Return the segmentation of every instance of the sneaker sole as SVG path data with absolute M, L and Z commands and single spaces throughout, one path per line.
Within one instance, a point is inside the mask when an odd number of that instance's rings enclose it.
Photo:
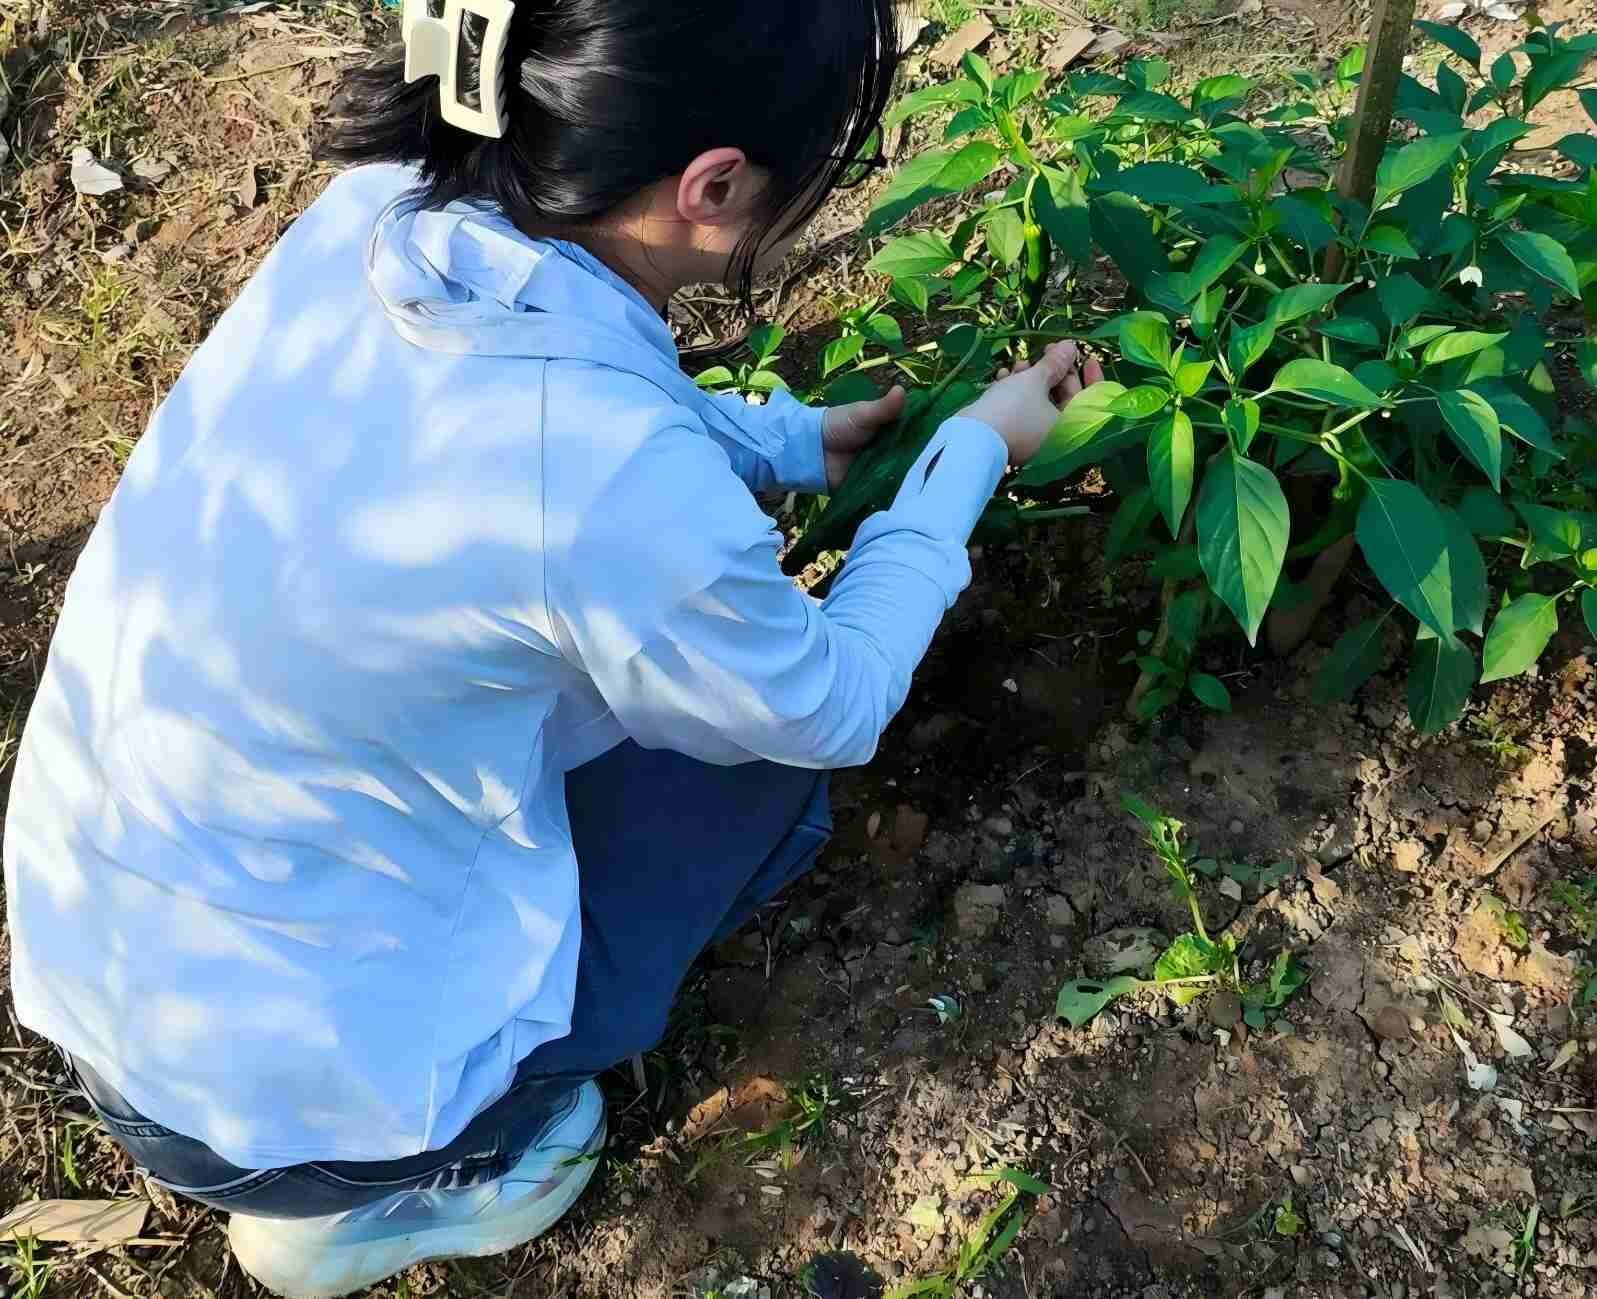
M 546 1196 L 518 1201 L 501 1215 L 459 1224 L 441 1225 L 402 1235 L 338 1246 L 303 1248 L 308 1242 L 292 1239 L 292 1221 L 235 1216 L 229 1222 L 229 1244 L 239 1267 L 269 1291 L 286 1299 L 335 1299 L 372 1286 L 418 1264 L 441 1259 L 485 1257 L 505 1253 L 546 1233 L 570 1210 L 593 1177 L 608 1129 L 604 1116 L 567 1177 Z

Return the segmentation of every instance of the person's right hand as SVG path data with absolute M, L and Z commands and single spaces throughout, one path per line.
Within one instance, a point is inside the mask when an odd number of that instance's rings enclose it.
M 1019 468 L 1035 455 L 1059 416 L 1060 409 L 1087 386 L 1103 380 L 1102 366 L 1094 359 L 1080 366 L 1078 346 L 1071 340 L 1050 345 L 1035 363 L 1022 361 L 1011 372 L 999 371 L 999 378 L 972 404 L 959 413 L 991 426 L 1006 441 L 1011 465 Z

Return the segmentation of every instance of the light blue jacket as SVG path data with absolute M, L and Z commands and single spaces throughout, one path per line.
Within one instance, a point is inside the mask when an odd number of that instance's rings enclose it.
M 16 1008 L 23 1021 L 84 1059 L 144 1113 L 246 1167 L 403 1157 L 445 1144 L 506 1087 L 522 1057 L 569 1031 L 579 937 L 578 876 L 562 795 L 564 773 L 629 737 L 726 765 L 757 757 L 821 769 L 865 762 L 903 699 L 937 622 L 970 577 L 964 544 L 1004 465 L 1004 444 L 987 426 L 956 418 L 939 433 L 893 508 L 868 520 L 829 600 L 817 605 L 778 571 L 778 536 L 749 489 L 823 487 L 819 414 L 781 396 L 762 409 L 704 394 L 679 371 L 668 327 L 625 282 L 575 246 L 528 240 L 500 217 L 467 208 L 407 215 L 396 203 L 414 178 L 398 167 L 346 173 L 294 224 L 195 354 L 142 438 L 77 567 L 17 762 L 4 847 Z

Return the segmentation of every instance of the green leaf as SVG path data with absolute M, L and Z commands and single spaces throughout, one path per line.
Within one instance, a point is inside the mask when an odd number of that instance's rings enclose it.
M 1394 225 L 1380 225 L 1374 227 L 1367 232 L 1361 241 L 1361 247 L 1379 254 L 1404 259 L 1417 259 L 1420 255 L 1403 231 Z
M 1334 405 L 1375 407 L 1380 405 L 1380 397 L 1342 367 L 1309 357 L 1289 362 L 1281 367 L 1267 391 L 1297 392 L 1326 401 Z
M 1394 599 L 1440 636 L 1451 639 L 1454 627 L 1451 581 L 1444 524 L 1436 506 L 1414 485 L 1397 479 L 1371 479 L 1356 522 L 1357 541 L 1371 569 Z
M 1258 402 L 1250 398 L 1230 398 L 1222 409 L 1222 420 L 1228 432 L 1232 446 L 1240 454 L 1246 455 L 1259 429 L 1261 417 L 1261 409 Z
M 1527 116 L 1533 107 L 1553 91 L 1573 81 L 1579 74 L 1589 55 L 1588 51 L 1567 49 L 1548 56 L 1537 57 L 1533 54 L 1530 67 L 1521 86 L 1523 111 Z
M 769 393 L 779 389 L 786 389 L 788 385 L 784 379 L 777 373 L 767 370 L 754 370 L 745 380 L 746 387 L 755 392 Z
M 1597 337 L 1588 337 L 1577 344 L 1575 356 L 1577 369 L 1590 387 L 1597 389 Z
M 1158 92 L 1142 91 L 1125 96 L 1118 101 L 1114 113 L 1115 118 L 1128 118 L 1181 125 L 1193 120 L 1194 112 L 1172 97 Z
M 844 405 L 859 401 L 873 400 L 880 395 L 867 373 L 856 370 L 844 374 L 831 381 L 823 391 L 822 399 L 825 405 Z
M 1265 467 L 1228 450 L 1211 462 L 1203 478 L 1196 514 L 1200 558 L 1211 589 L 1233 612 L 1252 645 L 1255 640 L 1280 576 L 1291 526 L 1287 501 L 1274 475 Z
M 1384 629 L 1387 613 L 1358 624 L 1343 634 L 1336 642 L 1317 674 L 1312 689 L 1312 700 L 1321 704 L 1347 699 L 1382 666 L 1384 659 Z
M 1412 25 L 1466 61 L 1470 66 L 1478 70 L 1482 56 L 1482 49 L 1469 35 L 1458 28 L 1424 20 L 1416 20 Z
M 1571 133 L 1561 138 L 1554 147 L 1567 158 L 1582 166 L 1597 167 L 1597 137 L 1587 133 Z
M 1447 428 L 1453 439 L 1469 459 L 1486 474 L 1495 490 L 1500 486 L 1502 454 L 1500 423 L 1493 407 L 1477 393 L 1465 390 L 1437 393 L 1437 401 Z
M 1594 124 L 1597 125 L 1597 89 L 1583 89 L 1578 92 L 1580 102 L 1585 111 Z
M 1195 581 L 1202 573 L 1196 544 L 1184 545 L 1170 545 L 1162 547 L 1148 566 L 1149 575 L 1162 579 L 1172 579 L 1183 582 Z
M 1002 208 L 993 212 L 987 222 L 985 235 L 987 247 L 999 264 L 1006 269 L 1016 262 L 1024 250 L 1024 225 L 1018 212 L 1012 208 Z
M 1573 298 L 1580 299 L 1581 291 L 1577 271 L 1567 251 L 1548 235 L 1526 231 L 1511 231 L 1500 235 L 1500 244 L 1519 262 L 1538 276 L 1552 283 Z
M 1476 353 L 1495 345 L 1508 336 L 1507 332 L 1488 333 L 1473 331 L 1455 331 L 1436 336 L 1424 349 L 1422 364 L 1428 366 Z M 1413 338 L 1421 334 L 1419 330 L 1410 331 L 1410 339 L 1406 345 L 1414 346 Z
M 1285 289 L 1272 299 L 1269 318 L 1277 327 L 1321 310 L 1352 285 L 1348 284 L 1298 284 Z
M 1466 489 L 1454 508 L 1459 517 L 1466 523 L 1473 535 L 1480 537 L 1499 537 L 1513 534 L 1517 529 L 1517 519 L 1498 494 L 1483 487 L 1473 486 Z
M 1348 315 L 1316 322 L 1314 327 L 1317 332 L 1366 347 L 1377 348 L 1383 346 L 1380 333 L 1375 324 L 1365 317 Z
M 1019 476 L 1021 482 L 1030 485 L 1052 481 L 1046 474 L 1049 464 L 1072 454 L 1091 441 L 1094 435 L 1116 416 L 1108 406 L 1127 391 L 1122 384 L 1106 380 L 1085 389 L 1065 406 L 1036 455 L 1029 461 Z
M 1035 187 L 1033 194 L 1034 211 L 1036 219 L 1064 255 L 1077 264 L 1090 264 L 1092 257 L 1092 227 L 1087 198 L 1076 170 L 1044 166 L 1041 171 L 1044 183 Z
M 1093 236 L 1133 287 L 1143 291 L 1152 276 L 1169 272 L 1169 263 L 1163 245 L 1155 234 L 1147 214 L 1132 196 L 1116 193 L 1108 193 L 1094 198 L 1089 205 Z
M 1525 557 L 1527 565 L 1549 559 L 1560 559 L 1576 554 L 1583 547 L 1583 534 L 1579 519 L 1571 513 L 1554 508 L 1525 502 L 1516 502 L 1516 508 L 1526 521 L 1534 542 L 1533 551 Z
M 1162 162 L 1146 162 L 1115 172 L 1103 182 L 1117 192 L 1131 195 L 1155 206 L 1192 207 L 1226 200 L 1225 191 L 1210 184 L 1200 171 L 1177 164 Z
M 1146 418 L 1159 412 L 1171 401 L 1171 394 L 1165 389 L 1149 385 L 1142 385 L 1128 390 L 1110 402 L 1109 409 L 1113 414 L 1132 419 Z
M 945 237 L 933 232 L 917 232 L 889 241 L 866 265 L 867 270 L 896 278 L 936 273 L 958 259 Z
M 778 322 L 767 322 L 751 330 L 746 344 L 755 357 L 758 364 L 763 366 L 773 357 L 785 337 L 785 330 Z
M 1176 391 L 1184 397 L 1192 397 L 1200 391 L 1214 365 L 1213 360 L 1199 360 L 1181 363 L 1177 366 L 1172 379 Z
M 1440 135 L 1426 136 L 1385 155 L 1378 166 L 1373 208 L 1378 210 L 1399 194 L 1427 180 L 1455 158 L 1468 132 L 1458 131 Z
M 894 317 L 882 312 L 878 312 L 861 321 L 858 326 L 861 335 L 870 343 L 886 348 L 896 354 L 903 350 L 904 342 L 902 328 Z
M 1490 77 L 1492 85 L 1499 91 L 1506 91 L 1513 83 L 1517 75 L 1517 67 L 1511 54 L 1505 52 L 1496 58 L 1490 67 Z
M 1197 672 L 1188 677 L 1187 685 L 1194 695 L 1204 706 L 1219 712 L 1231 712 L 1232 703 L 1228 690 L 1219 679 L 1209 674 Z
M 1153 973 L 1156 982 L 1204 977 L 1216 972 L 1217 949 L 1213 943 L 1207 943 L 1195 933 L 1183 933 L 1177 937 L 1156 962 Z M 1169 995 L 1179 1004 L 1187 1004 L 1203 994 L 1206 985 L 1177 985 L 1168 988 Z
M 980 102 L 984 96 L 981 88 L 968 80 L 958 80 L 925 87 L 902 98 L 885 115 L 882 122 L 884 128 L 890 127 L 918 114 L 949 103 L 971 104 Z
M 1452 588 L 1453 618 L 1458 627 L 1482 635 L 1488 605 L 1487 572 L 1480 549 L 1463 517 L 1452 508 L 1439 507 L 1446 535 Z
M 854 360 L 864 348 L 866 341 L 862 335 L 854 334 L 834 340 L 826 346 L 822 354 L 822 375 L 827 378 L 836 370 Z
M 1195 108 L 1202 103 L 1231 99 L 1246 95 L 1256 83 L 1254 79 L 1235 74 L 1219 74 L 1202 79 L 1194 89 L 1191 102 Z
M 1056 1014 L 1076 1027 L 1086 1024 L 1114 998 L 1137 989 L 1141 982 L 1133 976 L 1122 975 L 1106 980 L 1085 978 L 1069 981 L 1060 988 L 1056 1002 Z
M 895 301 L 925 316 L 929 310 L 930 292 L 926 279 L 912 277 L 893 280 L 890 292 Z
M 1422 734 L 1434 734 L 1462 715 L 1476 679 L 1476 665 L 1473 652 L 1453 635 L 1438 638 L 1422 626 L 1411 653 L 1407 693 L 1410 716 L 1417 731 Z
M 1382 310 L 1392 324 L 1403 325 L 1415 317 L 1430 304 L 1434 293 L 1405 272 L 1384 277 L 1378 281 L 1376 291 Z
M 695 383 L 702 388 L 712 388 L 735 382 L 735 374 L 731 369 L 723 365 L 709 368 L 695 376 Z
M 1582 591 L 1580 602 L 1583 617 L 1589 633 L 1593 638 L 1597 640 L 1597 590 L 1588 588 Z
M 1015 1167 L 1006 1165 L 971 1175 L 968 1180 L 983 1184 L 999 1181 L 1006 1182 L 1022 1192 L 1034 1195 L 1044 1195 L 1051 1189 L 1050 1185 L 1031 1174 Z
M 1193 429 L 1190 418 L 1178 409 L 1160 420 L 1149 434 L 1147 445 L 1147 464 L 1150 484 L 1156 501 L 1173 537 L 1177 536 L 1192 495 L 1195 454 Z
M 1557 596 L 1529 593 L 1518 597 L 1496 615 L 1487 634 L 1483 649 L 1482 684 L 1515 676 L 1523 672 L 1538 659 L 1558 629 Z
M 1169 370 L 1171 359 L 1171 333 L 1169 323 L 1163 316 L 1152 313 L 1140 312 L 1124 320 L 1119 331 L 1120 349 L 1127 360 L 1163 374 Z
M 1274 323 L 1267 320 L 1258 324 L 1243 328 L 1233 327 L 1228 340 L 1227 355 L 1232 374 L 1239 378 L 1266 354 L 1274 340 L 1276 332 Z
M 1001 153 L 996 145 L 986 140 L 974 140 L 956 151 L 936 150 L 919 155 L 898 169 L 887 187 L 873 205 L 861 232 L 868 236 L 879 234 L 925 202 L 936 197 L 960 192 L 986 177 L 997 164 Z
M 1158 512 L 1151 490 L 1143 486 L 1132 493 L 1121 503 L 1112 519 L 1105 543 L 1105 561 L 1111 565 L 1119 562 L 1143 534 Z
M 985 94 L 990 94 L 993 86 L 993 75 L 990 65 L 982 56 L 974 51 L 969 51 L 962 57 L 961 65 L 968 77 L 978 85 Z

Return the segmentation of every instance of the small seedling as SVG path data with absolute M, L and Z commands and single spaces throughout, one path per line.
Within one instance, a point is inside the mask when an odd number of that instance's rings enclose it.
M 750 332 L 746 344 L 751 360 L 740 364 L 734 369 L 725 365 L 712 367 L 695 376 L 695 382 L 701 387 L 715 391 L 736 391 L 741 393 L 766 395 L 787 387 L 785 380 L 770 368 L 779 359 L 778 350 L 785 337 L 785 331 L 779 323 L 771 322 L 757 327 Z
M 1005 1166 L 979 1175 L 973 1180 L 990 1184 L 1002 1182 L 1011 1187 L 1004 1198 L 978 1222 L 962 1243 L 949 1269 L 900 1285 L 890 1292 L 886 1299 L 954 1299 L 967 1284 L 984 1277 L 1012 1246 L 1027 1218 L 1021 1197 L 1041 1195 L 1050 1190 L 1049 1185 L 1022 1170 Z
M 1294 1209 L 1291 1195 L 1285 1195 L 1275 1209 L 1272 1226 L 1275 1235 L 1286 1238 L 1295 1238 L 1302 1232 L 1304 1225 L 1303 1220 Z
M 1123 805 L 1145 826 L 1147 841 L 1169 877 L 1176 897 L 1189 905 L 1193 929 L 1178 936 L 1155 961 L 1151 980 L 1124 974 L 1105 980 L 1085 978 L 1069 981 L 1059 990 L 1056 1013 L 1078 1027 L 1089 1021 L 1114 998 L 1141 988 L 1161 988 L 1179 1004 L 1186 1004 L 1207 990 L 1226 988 L 1240 994 L 1246 1023 L 1257 1029 L 1267 1026 L 1270 1011 L 1278 1010 L 1307 980 L 1310 972 L 1286 950 L 1277 953 L 1267 980 L 1249 984 L 1242 980 L 1235 936 L 1210 937 L 1204 923 L 1197 893 L 1198 879 L 1219 873 L 1219 865 L 1208 859 L 1195 859 L 1183 839 L 1183 822 L 1165 815 L 1133 795 L 1122 794 Z M 1279 866 L 1266 868 L 1273 879 L 1285 874 Z
M 1540 1206 L 1534 1202 L 1524 1217 L 1523 1225 L 1512 1247 L 1512 1252 L 1517 1280 L 1522 1283 L 1534 1260 L 1536 1248 L 1536 1236 L 1540 1213 Z
M 1525 765 L 1530 756 L 1530 750 L 1516 740 L 1504 721 L 1488 708 L 1472 715 L 1465 722 L 1474 735 L 1471 746 L 1487 754 L 1500 769 L 1509 770 Z
M 1127 654 L 1120 662 L 1137 664 L 1148 687 L 1134 698 L 1137 720 L 1148 721 L 1189 694 L 1205 707 L 1218 712 L 1231 712 L 1232 703 L 1228 689 L 1215 675 L 1193 670 L 1193 660 L 1201 632 L 1212 608 L 1207 591 L 1195 586 L 1181 593 L 1171 604 L 1162 637 L 1148 632 L 1139 633 L 1139 643 L 1145 646 L 1141 653 Z M 1175 574 L 1156 561 L 1152 575 L 1169 578 Z M 1179 575 L 1189 579 L 1197 575 L 1194 561 L 1191 573 L 1182 568 Z M 1182 551 L 1177 561 L 1184 565 L 1190 556 Z
M 1590 942 L 1597 934 L 1597 876 L 1588 876 L 1582 880 L 1574 881 L 1561 880 L 1554 883 L 1551 890 L 1553 897 L 1569 911 L 1572 926 L 1583 941 Z
M 1481 902 L 1481 907 L 1497 924 L 1503 934 L 1505 942 L 1517 949 L 1524 950 L 1529 946 L 1530 936 L 1521 914 L 1510 909 L 1504 899 L 1488 893 Z

